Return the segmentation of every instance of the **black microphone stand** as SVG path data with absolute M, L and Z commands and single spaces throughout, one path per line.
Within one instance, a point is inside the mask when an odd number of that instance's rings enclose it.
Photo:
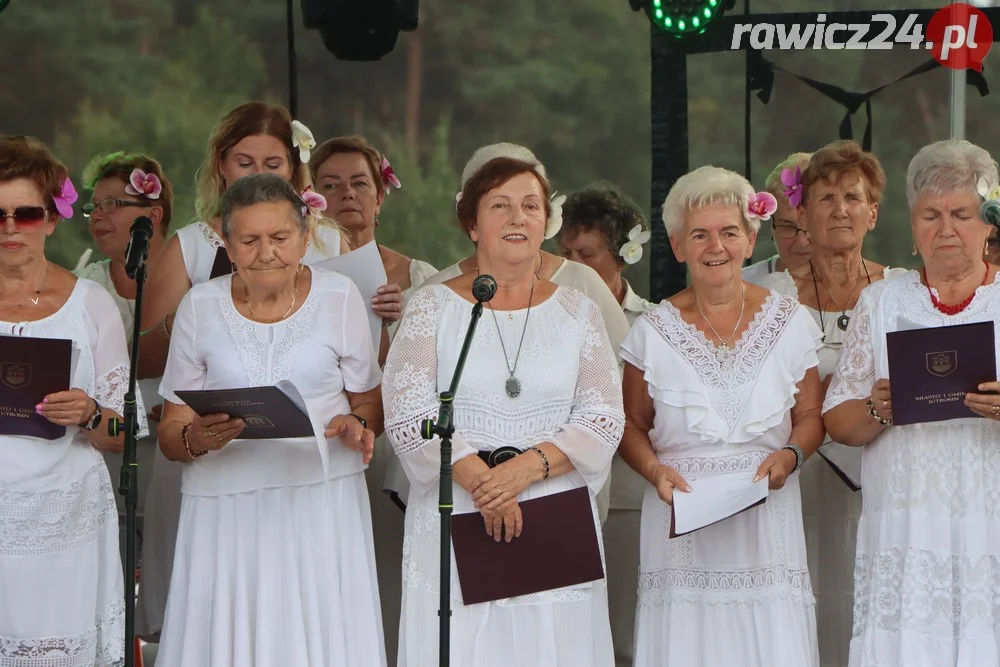
M 136 392 L 142 298 L 146 272 L 144 264 L 140 264 L 135 276 L 136 292 L 131 349 L 131 359 L 128 386 L 124 402 L 124 420 L 112 419 L 108 425 L 109 434 L 115 438 L 124 432 L 124 449 L 118 490 L 124 499 L 126 512 L 125 587 L 125 667 L 135 667 L 135 632 L 134 628 L 136 553 L 136 521 L 138 490 L 137 436 L 138 432 L 138 422 Z
M 426 419 L 421 422 L 421 436 L 428 441 L 437 435 L 441 440 L 441 462 L 439 496 L 439 509 L 441 520 L 440 551 L 440 601 L 439 616 L 440 624 L 439 647 L 439 667 L 448 667 L 450 658 L 450 631 L 451 517 L 453 510 L 452 467 L 451 463 L 452 451 L 451 438 L 455 431 L 453 421 L 453 402 L 477 324 L 483 310 L 482 300 L 477 302 L 472 309 L 471 320 L 456 366 L 449 390 L 440 394 L 440 406 L 437 420 Z

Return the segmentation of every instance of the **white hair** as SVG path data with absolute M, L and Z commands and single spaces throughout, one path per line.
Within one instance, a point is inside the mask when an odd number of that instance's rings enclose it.
M 474 153 L 465 166 L 462 173 L 462 188 L 464 189 L 469 180 L 486 164 L 490 161 L 497 158 L 510 158 L 530 164 L 543 179 L 548 180 L 545 168 L 532 151 L 523 146 L 509 143 L 498 143 L 481 147 Z
M 680 177 L 671 188 L 662 206 L 662 216 L 668 235 L 672 236 L 680 232 L 683 228 L 686 216 L 694 210 L 713 205 L 733 206 L 739 211 L 746 227 L 751 232 L 757 232 L 760 225 L 759 219 L 747 217 L 747 206 L 756 189 L 741 175 L 725 169 L 712 166 L 703 166 Z
M 948 139 L 929 144 L 920 149 L 910 162 L 907 171 L 907 201 L 911 209 L 919 197 L 930 195 L 938 195 L 961 190 L 977 193 L 977 184 L 982 178 L 990 188 L 998 184 L 998 170 L 997 163 L 986 150 L 966 140 Z

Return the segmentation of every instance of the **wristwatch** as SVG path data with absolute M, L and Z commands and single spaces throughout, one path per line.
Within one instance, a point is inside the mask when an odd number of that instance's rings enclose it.
M 91 432 L 99 426 L 103 418 L 101 405 L 94 399 L 95 408 L 94 413 L 80 425 L 80 427 Z
M 792 472 L 794 472 L 800 469 L 804 460 L 804 452 L 797 444 L 790 443 L 783 448 L 784 449 L 792 450 L 796 457 L 796 464 Z
M 365 419 L 358 415 L 354 413 L 349 413 L 349 416 L 351 416 L 357 419 L 361 424 L 363 428 L 367 429 L 368 427 L 367 422 Z

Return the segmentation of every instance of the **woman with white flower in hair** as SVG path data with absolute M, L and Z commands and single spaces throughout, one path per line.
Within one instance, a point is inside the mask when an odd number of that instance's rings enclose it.
M 997 163 L 986 150 L 967 141 L 951 139 L 924 146 L 909 163 L 906 182 L 912 235 L 924 266 L 894 279 L 876 282 L 862 291 L 823 405 L 825 426 L 835 440 L 861 449 L 864 502 L 858 528 L 854 575 L 854 614 L 849 667 L 997 667 L 1000 663 L 1000 631 L 998 623 L 1000 540 L 997 494 L 1000 484 L 1000 382 L 985 382 L 962 396 L 969 416 L 950 420 L 894 426 L 892 403 L 902 379 L 889 376 L 887 339 L 891 332 L 977 323 L 1000 321 L 1000 283 L 997 279 L 998 267 L 983 260 L 990 227 L 981 216 L 992 217 L 1000 203 Z M 982 369 L 996 378 L 996 367 Z
M 635 293 L 623 274 L 625 267 L 638 263 L 643 253 L 643 246 L 650 238 L 644 215 L 615 185 L 599 184 L 570 194 L 563 207 L 563 225 L 558 238 L 563 255 L 568 259 L 590 266 L 599 274 L 618 301 L 630 325 L 646 311 L 656 306 Z M 609 511 L 603 528 L 608 572 L 609 610 L 617 664 L 627 666 L 632 664 L 639 561 L 640 513 L 646 482 L 616 455 L 612 464 Z
M 290 182 L 297 192 L 308 198 L 314 207 L 308 248 L 304 260 L 306 264 L 320 262 L 345 250 L 346 244 L 337 229 L 319 216 L 325 207 L 323 199 L 311 191 L 308 161 L 315 142 L 309 129 L 299 121 L 293 121 L 287 109 L 259 102 L 250 102 L 233 109 L 220 120 L 209 139 L 207 154 L 197 176 L 196 212 L 200 221 L 183 227 L 169 239 L 145 288 L 141 318 L 142 335 L 139 373 L 140 379 L 162 376 L 176 309 L 184 295 L 194 286 L 231 273 L 234 269 L 221 232 L 220 201 L 229 187 L 243 176 L 259 173 L 273 173 Z M 161 629 L 174 552 L 174 543 L 180 503 L 180 466 L 168 460 L 157 450 L 154 456 L 153 476 L 146 495 L 146 513 L 158 519 L 144 534 L 142 578 L 136 617 L 137 634 L 154 641 Z
M 663 217 L 675 256 L 688 265 L 691 285 L 639 318 L 622 346 L 626 427 L 620 450 L 623 459 L 649 482 L 643 500 L 634 666 L 639 667 L 815 667 L 818 663 L 814 602 L 808 573 L 797 470 L 822 441 L 821 394 L 816 353 L 821 333 L 799 303 L 741 280 L 741 263 L 752 254 L 760 223 L 773 215 L 777 203 L 771 193 L 756 193 L 744 177 L 721 168 L 703 167 L 681 177 L 671 189 L 663 205 Z M 680 537 L 669 537 L 675 500 L 715 478 L 746 488 L 758 483 L 770 489 L 765 503 Z

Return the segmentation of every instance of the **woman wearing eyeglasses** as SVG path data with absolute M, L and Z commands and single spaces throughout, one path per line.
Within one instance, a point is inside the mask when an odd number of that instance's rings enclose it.
M 764 277 L 775 272 L 794 271 L 807 264 L 811 255 L 810 240 L 797 207 L 801 199 L 801 190 L 785 193 L 784 180 L 790 180 L 809 164 L 810 153 L 792 153 L 775 167 L 765 180 L 765 190 L 777 198 L 778 207 L 772 219 L 772 236 L 778 253 L 767 259 L 755 263 L 743 269 L 742 276 L 745 281 L 759 285 Z
M 7 667 L 87 667 L 121 665 L 124 658 L 124 591 L 114 493 L 102 452 L 122 450 L 123 437 L 110 437 L 107 423 L 123 413 L 128 371 L 124 329 L 111 296 L 101 287 L 46 261 L 44 245 L 58 224 L 71 220 L 77 195 L 64 166 L 36 138 L 0 137 L 0 337 L 0 349 L 15 338 L 68 339 L 73 347 L 67 390 L 39 395 L 35 379 L 45 371 L 39 367 L 15 368 L 20 358 L 1 353 L 0 427 L 0 665 Z M 23 396 L 35 404 L 33 414 L 16 413 L 22 419 L 10 419 L 10 407 Z M 48 423 L 63 427 L 63 434 L 55 433 L 26 435 L 27 429 L 43 427 Z M 140 437 L 147 432 L 142 397 L 138 399 Z
M 781 180 L 790 196 L 800 195 L 798 210 L 811 242 L 811 257 L 800 270 L 770 274 L 760 284 L 785 295 L 796 297 L 816 321 L 823 333 L 819 370 L 825 392 L 847 334 L 847 329 L 861 291 L 873 282 L 905 274 L 905 270 L 887 268 L 862 256 L 864 238 L 875 226 L 887 178 L 878 158 L 852 141 L 835 141 L 814 153 L 798 179 L 792 170 Z M 822 457 L 834 457 L 854 484 L 860 464 L 860 450 L 835 443 L 828 436 L 819 451 L 820 455 L 805 462 L 801 474 L 803 514 L 810 570 L 817 602 L 820 662 L 823 667 L 842 667 L 847 664 L 852 631 L 855 546 L 862 499 Z

